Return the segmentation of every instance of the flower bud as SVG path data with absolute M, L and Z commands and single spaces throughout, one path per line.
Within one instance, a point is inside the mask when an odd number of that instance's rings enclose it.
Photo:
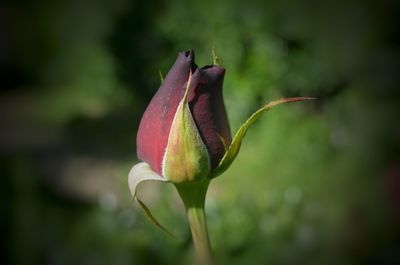
M 136 197 L 136 191 L 139 184 L 145 181 L 153 180 L 174 183 L 188 211 L 189 219 L 194 218 L 191 223 L 192 231 L 195 238 L 199 236 L 199 224 L 203 224 L 202 229 L 206 228 L 204 220 L 198 218 L 204 215 L 203 209 L 206 192 L 211 179 L 218 176 L 228 169 L 237 156 L 246 133 L 250 126 L 265 112 L 278 105 L 285 103 L 314 99 L 309 97 L 282 98 L 266 104 L 253 113 L 240 127 L 232 139 L 223 100 L 222 89 L 225 69 L 217 65 L 209 65 L 199 68 L 194 62 L 194 51 L 187 51 L 179 54 L 177 59 L 149 104 L 141 120 L 137 135 L 137 150 L 138 158 L 143 161 L 132 167 L 129 176 L 129 187 L 134 198 L 136 198 L 152 222 L 161 229 L 169 233 L 154 217 L 146 206 Z M 207 242 L 209 237 L 203 236 L 201 242 Z M 218 58 L 214 55 L 214 63 L 218 64 Z
M 154 171 L 167 180 L 174 183 L 197 181 L 208 177 L 211 171 L 217 167 L 225 152 L 225 146 L 231 142 L 231 135 L 222 95 L 222 88 L 225 69 L 215 65 L 210 65 L 200 68 L 194 63 L 194 51 L 189 51 L 180 54 L 157 92 L 148 106 L 142 118 L 137 135 L 137 151 L 139 159 L 147 163 Z

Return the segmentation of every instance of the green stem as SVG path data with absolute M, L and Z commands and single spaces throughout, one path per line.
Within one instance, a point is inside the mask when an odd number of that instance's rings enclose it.
M 198 182 L 179 184 L 175 184 L 176 187 L 184 203 L 186 208 L 193 241 L 198 261 L 199 264 L 203 264 L 207 265 L 212 264 L 212 253 L 209 240 L 207 227 L 204 208 L 205 198 L 209 183 L 209 179 L 205 181 Z

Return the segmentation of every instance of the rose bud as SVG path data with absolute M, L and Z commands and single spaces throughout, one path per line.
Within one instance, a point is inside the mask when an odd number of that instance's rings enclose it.
M 218 59 L 214 54 L 214 64 L 199 68 L 194 62 L 194 51 L 180 52 L 178 58 L 163 81 L 159 89 L 150 102 L 141 120 L 137 135 L 137 154 L 139 159 L 143 161 L 132 168 L 129 174 L 129 185 L 132 194 L 137 200 L 136 189 L 139 183 L 148 180 L 168 181 L 174 183 L 188 211 L 189 220 L 196 249 L 204 254 L 203 256 L 209 256 L 209 244 L 206 229 L 203 209 L 205 196 L 210 180 L 226 171 L 239 152 L 242 141 L 250 125 L 260 117 L 262 113 L 281 103 L 300 101 L 313 98 L 304 97 L 280 99 L 269 103 L 259 109 L 241 126 L 232 140 L 231 134 L 223 100 L 222 89 L 225 69 L 217 65 Z M 148 216 L 156 225 L 165 230 L 155 219 L 144 204 L 138 200 Z
M 225 70 L 219 66 L 213 65 L 198 68 L 194 63 L 194 51 L 180 53 L 176 61 L 157 92 L 148 106 L 142 118 L 137 135 L 137 148 L 138 158 L 148 164 L 158 174 L 170 182 L 178 183 L 201 180 L 208 177 L 211 171 L 217 167 L 225 152 L 225 146 L 232 141 L 222 95 L 222 88 Z

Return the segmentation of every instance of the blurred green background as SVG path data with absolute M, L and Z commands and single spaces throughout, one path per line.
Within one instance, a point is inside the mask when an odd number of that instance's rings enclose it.
M 159 68 L 165 75 L 180 51 L 194 48 L 199 66 L 212 62 L 211 49 L 215 48 L 226 71 L 224 93 L 232 132 L 262 103 L 284 96 L 317 96 L 319 101 L 280 106 L 268 113 L 250 129 L 236 162 L 225 174 L 211 183 L 206 205 L 211 241 L 219 264 L 400 264 L 400 128 L 399 124 L 400 44 L 399 2 L 394 0 L 376 1 L 250 1 L 102 0 L 21 1 L 3 1 L 0 5 L 0 185 L 1 235 L 3 242 L 0 257 L 8 264 L 191 264 L 193 249 L 183 207 L 172 185 L 144 184 L 140 194 L 155 215 L 178 239 L 172 240 L 150 224 L 137 204 L 131 200 L 127 183 L 127 175 L 131 166 L 138 162 L 135 153 L 135 135 L 142 113 L 160 84 Z

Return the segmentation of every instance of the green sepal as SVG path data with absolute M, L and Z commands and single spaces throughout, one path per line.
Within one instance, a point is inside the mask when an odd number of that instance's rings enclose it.
M 216 55 L 215 48 L 214 46 L 212 50 L 213 64 L 219 66 L 220 64 L 220 58 Z
M 149 209 L 137 196 L 137 190 L 140 183 L 147 181 L 159 181 L 166 182 L 167 180 L 160 176 L 150 168 L 150 166 L 146 163 L 142 162 L 133 166 L 129 174 L 128 182 L 131 193 L 134 199 L 138 200 L 137 201 L 144 211 L 149 220 L 156 226 L 163 231 L 168 235 L 173 238 L 175 238 L 167 229 L 158 222 Z
M 161 83 L 162 84 L 164 80 L 164 77 L 162 72 L 160 68 L 159 70 L 159 75 Z
M 207 178 L 210 172 L 210 160 L 208 151 L 200 135 L 189 108 L 187 100 L 187 96 L 190 85 L 191 77 L 191 72 L 190 74 L 185 94 L 178 107 L 173 120 L 169 134 L 168 141 L 162 164 L 162 175 L 169 181 L 173 183 L 181 183 L 199 181 Z
M 153 224 L 163 231 L 169 236 L 175 239 L 176 237 L 163 226 L 162 226 L 152 214 L 150 210 L 141 200 L 136 197 L 136 199 L 137 201 L 144 211 L 146 215 L 152 224 Z
M 248 129 L 261 115 L 263 113 L 269 110 L 275 106 L 279 105 L 283 103 L 295 102 L 299 101 L 316 99 L 312 97 L 296 97 L 292 98 L 284 98 L 273 101 L 265 105 L 252 114 L 246 121 L 239 129 L 235 135 L 230 145 L 226 151 L 218 166 L 211 172 L 210 179 L 218 176 L 227 170 L 230 166 L 238 154 L 241 146 L 242 141 Z

